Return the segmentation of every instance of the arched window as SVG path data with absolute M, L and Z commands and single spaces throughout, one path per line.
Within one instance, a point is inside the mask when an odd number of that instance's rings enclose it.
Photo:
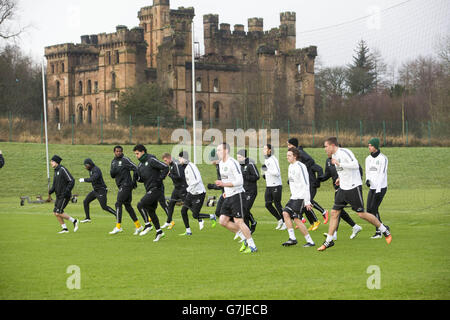
M 54 74 L 55 72 L 55 68 L 54 64 L 51 64 L 51 73 Z
M 111 74 L 111 89 L 115 89 L 116 87 L 116 75 L 113 71 Z
M 217 93 L 218 92 L 220 91 L 219 85 L 219 81 L 216 77 L 216 79 L 214 79 L 213 84 L 213 92 Z
M 87 94 L 91 94 L 92 92 L 92 85 L 91 80 L 88 80 L 87 85 Z
M 198 101 L 196 104 L 196 121 L 202 121 L 203 119 L 203 113 L 205 109 L 205 105 L 202 101 Z
M 58 81 L 56 81 L 56 97 L 60 97 L 60 82 Z
M 200 77 L 196 79 L 196 89 L 194 89 L 198 92 L 202 91 L 202 86 L 201 79 Z
M 213 106 L 214 118 L 214 119 L 216 122 L 219 121 L 220 117 L 220 109 L 221 105 L 220 102 L 214 102 Z
M 119 51 L 117 50 L 115 50 L 114 53 L 115 64 L 119 64 L 120 62 L 120 58 Z
M 83 85 L 82 81 L 79 81 L 78 84 L 78 94 L 81 95 L 83 94 Z
M 78 124 L 82 124 L 83 122 L 83 107 L 80 103 L 80 105 L 78 105 Z
M 87 123 L 92 124 L 92 105 L 90 104 L 88 104 L 87 109 Z
M 64 73 L 65 71 L 65 66 L 63 62 L 61 66 L 62 71 L 60 72 Z
M 55 108 L 54 117 L 54 119 L 56 123 L 60 123 L 60 113 L 59 108 Z

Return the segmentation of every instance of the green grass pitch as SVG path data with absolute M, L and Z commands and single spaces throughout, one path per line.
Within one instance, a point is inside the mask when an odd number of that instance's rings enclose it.
M 389 157 L 389 189 L 380 209 L 382 220 L 391 227 L 393 238 L 392 244 L 388 246 L 384 239 L 372 240 L 373 227 L 352 213 L 352 218 L 364 228 L 355 240 L 350 240 L 351 229 L 345 222 L 341 223 L 335 247 L 323 252 L 315 250 L 323 241 L 323 234 L 329 227 L 322 224 L 311 235 L 316 244 L 316 248 L 303 248 L 304 239 L 297 230 L 298 246 L 285 248 L 280 245 L 288 238 L 287 232 L 275 230 L 276 222 L 264 207 L 264 180 L 259 181 L 259 194 L 252 211 L 258 222 L 254 238 L 259 250 L 256 254 L 239 254 L 239 243 L 233 240 L 233 235 L 218 224 L 213 230 L 207 220 L 203 230 L 199 231 L 197 223 L 190 217 L 193 236 L 187 239 L 177 235 L 184 232 L 179 206 L 175 208 L 174 219 L 176 224 L 159 243 L 153 243 L 154 231 L 144 237 L 133 236 L 134 226 L 125 210 L 123 218 L 123 233 L 113 236 L 108 234 L 115 225 L 114 217 L 102 210 L 95 200 L 91 205 L 92 224 L 81 224 L 78 232 L 74 234 L 72 225 L 68 224 L 70 233 L 61 235 L 56 233 L 61 229 L 52 213 L 53 204 L 27 204 L 20 206 L 20 196 L 46 195 L 47 185 L 44 144 L 2 143 L 0 147 L 5 156 L 6 164 L 0 171 L 0 299 L 156 299 L 161 300 L 192 299 L 209 300 L 224 299 L 243 300 L 276 299 L 450 299 L 450 252 L 449 248 L 450 204 L 450 166 L 447 158 L 450 148 L 385 148 L 381 150 Z M 88 176 L 82 162 L 89 156 L 102 170 L 109 189 L 108 204 L 114 206 L 117 189 L 109 174 L 109 165 L 113 157 L 112 146 L 49 145 L 49 155 L 59 154 L 77 182 L 73 192 L 80 195 L 77 203 L 68 205 L 66 212 L 77 218 L 84 218 L 82 201 L 91 188 L 90 184 L 78 183 L 78 178 Z M 333 204 L 333 191 L 330 181 L 321 185 L 315 199 L 329 210 Z M 66 272 L 71 265 L 79 268 L 80 289 L 69 289 L 67 283 L 72 274 Z M 204 164 L 199 166 L 205 184 L 215 181 L 215 167 Z M 367 284 L 371 282 L 370 265 L 379 267 L 380 289 L 369 289 Z M 306 149 L 322 167 L 326 159 L 324 149 Z M 279 152 L 283 181 L 287 181 L 286 147 Z M 149 152 L 160 157 L 164 151 L 171 151 L 172 146 L 148 146 Z M 352 148 L 362 166 L 368 153 L 367 148 Z M 141 183 L 133 195 L 134 207 L 145 192 Z M 131 146 L 125 146 L 125 154 L 136 162 Z M 283 205 L 287 202 L 289 195 L 288 186 L 284 184 Z M 172 192 L 172 181 L 166 180 L 166 197 Z M 166 215 L 158 207 L 158 215 L 163 223 Z M 213 213 L 215 208 L 204 207 L 202 213 Z M 208 190 L 207 195 L 220 195 Z M 364 198 L 368 190 L 364 185 Z

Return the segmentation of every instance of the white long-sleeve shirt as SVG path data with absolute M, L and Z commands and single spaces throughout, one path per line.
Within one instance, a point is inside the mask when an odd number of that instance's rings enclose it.
M 273 155 L 265 159 L 264 163 L 267 167 L 267 171 L 264 172 L 266 181 L 266 186 L 269 187 L 279 186 L 282 185 L 281 173 L 279 163 L 277 159 L 277 158 L 273 156 Z
M 185 174 L 186 182 L 188 186 L 186 190 L 190 193 L 194 195 L 197 195 L 202 193 L 206 193 L 206 190 L 203 183 L 202 178 L 199 171 L 197 167 L 194 163 L 188 162 L 188 163 L 185 169 Z
M 335 166 L 339 177 L 339 185 L 342 190 L 350 190 L 361 185 L 362 185 L 362 181 L 361 176 L 359 169 L 359 165 L 358 161 L 351 150 L 344 148 L 338 148 L 335 154 L 332 155 L 332 158 L 337 160 L 339 164 Z
M 387 187 L 387 178 L 388 164 L 388 160 L 386 156 L 380 152 L 375 158 L 371 154 L 366 158 L 365 163 L 366 181 L 369 180 L 370 184 L 370 189 L 376 190 L 376 194 L 382 191 L 380 190 Z
M 295 200 L 298 199 L 303 199 L 305 205 L 311 205 L 310 198 L 309 175 L 306 166 L 302 163 L 298 161 L 289 165 L 288 171 L 289 185 L 291 193 L 291 199 Z
M 228 158 L 225 162 L 221 161 L 219 163 L 219 167 L 221 179 L 222 183 L 227 183 L 231 182 L 233 185 L 233 187 L 224 187 L 224 192 L 227 198 L 239 193 L 245 192 L 243 185 L 244 181 L 239 162 L 232 157 L 228 157 Z

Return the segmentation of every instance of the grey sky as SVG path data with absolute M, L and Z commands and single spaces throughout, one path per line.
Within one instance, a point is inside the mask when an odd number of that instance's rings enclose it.
M 450 33 L 450 1 L 446 0 L 310 0 L 229 0 L 225 1 L 205 0 L 171 0 L 171 8 L 175 9 L 181 6 L 195 8 L 195 39 L 203 45 L 203 15 L 210 13 L 219 14 L 219 23 L 244 24 L 247 31 L 247 18 L 260 17 L 264 19 L 264 31 L 279 26 L 279 12 L 295 11 L 297 16 L 297 48 L 317 44 L 321 63 L 326 66 L 344 65 L 350 62 L 358 41 L 362 39 L 366 40 L 371 48 L 377 48 L 387 63 L 398 65 L 419 55 L 428 55 L 433 53 L 440 38 Z M 130 28 L 138 26 L 137 12 L 141 7 L 152 5 L 153 0 L 129 0 L 125 1 L 111 0 L 41 0 L 37 1 L 19 0 L 19 21 L 21 25 L 29 25 L 27 31 L 17 43 L 37 60 L 42 58 L 45 46 L 69 42 L 80 43 L 80 35 L 114 32 L 116 25 L 122 24 Z

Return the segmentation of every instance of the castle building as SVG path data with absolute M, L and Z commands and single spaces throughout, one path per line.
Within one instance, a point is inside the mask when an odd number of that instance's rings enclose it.
M 194 7 L 171 9 L 169 0 L 154 0 L 152 6 L 141 8 L 138 13 L 139 26 L 132 29 L 119 25 L 114 33 L 81 36 L 81 44 L 68 43 L 45 47 L 45 55 L 47 59 L 47 92 L 49 121 L 66 123 L 74 119 L 75 123 L 115 122 L 118 116 L 117 103 L 121 92 L 140 83 L 155 82 L 171 91 L 171 107 L 175 108 L 180 118 L 192 119 L 192 23 L 194 16 Z M 318 48 L 312 46 L 301 49 L 296 49 L 296 13 L 283 11 L 280 15 L 280 26 L 267 31 L 263 30 L 263 18 L 248 18 L 248 31 L 240 24 L 234 25 L 233 31 L 228 23 L 219 23 L 219 15 L 210 14 L 203 17 L 204 44 L 205 53 L 195 57 L 196 120 L 212 123 L 226 123 L 236 119 L 249 122 L 256 119 L 277 120 L 289 118 L 297 122 L 311 122 L 314 118 L 314 63 Z

